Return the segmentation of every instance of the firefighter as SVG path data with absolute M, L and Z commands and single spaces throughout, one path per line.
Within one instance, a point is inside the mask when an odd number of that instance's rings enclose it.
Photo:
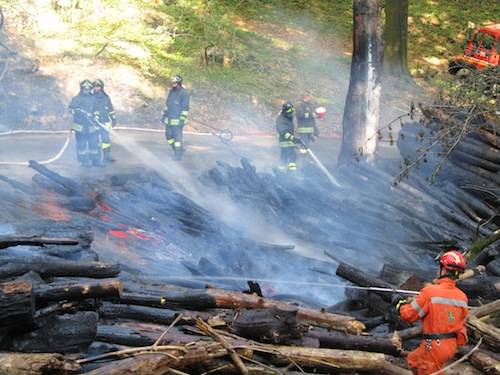
M 110 97 L 104 90 L 104 81 L 98 79 L 93 82 L 93 91 L 95 102 L 94 117 L 98 123 L 98 129 L 101 153 L 101 160 L 106 163 L 114 162 L 114 160 L 111 156 L 110 150 L 111 152 L 110 132 L 112 128 L 116 126 L 116 117 Z
M 310 141 L 314 140 L 314 138 L 319 136 L 319 130 L 316 125 L 315 116 L 315 111 L 313 103 L 311 101 L 311 96 L 309 93 L 305 93 L 297 107 L 296 113 L 297 121 L 297 131 L 298 135 L 303 143 L 307 146 L 309 145 Z
M 295 171 L 297 169 L 295 148 L 297 144 L 300 144 L 300 140 L 294 136 L 294 121 L 293 121 L 295 109 L 292 103 L 289 101 L 282 105 L 282 108 L 279 115 L 276 120 L 276 128 L 279 140 L 279 144 L 281 151 L 280 159 L 282 164 L 280 169 L 291 171 Z
M 80 82 L 80 93 L 72 99 L 70 104 L 69 109 L 73 116 L 73 124 L 72 128 L 75 133 L 76 143 L 77 159 L 83 166 L 88 167 L 95 165 L 100 165 L 98 141 L 98 135 L 96 125 L 93 116 L 95 105 L 94 97 L 92 94 L 92 82 L 87 79 Z
M 182 143 L 183 135 L 183 128 L 187 121 L 189 113 L 189 95 L 182 84 L 183 80 L 180 75 L 176 75 L 171 82 L 171 87 L 166 100 L 166 107 L 163 113 L 162 120 L 165 126 L 165 133 L 167 141 L 174 151 L 175 159 L 180 161 L 183 151 L 183 147 Z
M 465 325 L 465 320 L 468 313 L 467 305 L 468 301 L 466 295 L 456 287 L 456 281 L 461 273 L 465 271 L 466 263 L 462 254 L 455 249 L 451 249 L 439 257 L 439 277 L 435 283 L 424 287 L 414 301 L 406 301 L 401 295 L 396 295 L 393 301 L 398 312 L 403 320 L 413 323 L 420 319 L 422 320 L 422 340 L 420 346 L 409 354 L 407 360 L 409 367 L 419 375 L 426 375 L 442 369 L 443 365 L 454 357 L 458 347 L 467 344 L 467 333 Z

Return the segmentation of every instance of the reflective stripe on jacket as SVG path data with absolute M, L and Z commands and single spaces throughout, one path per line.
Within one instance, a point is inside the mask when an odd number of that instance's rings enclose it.
M 165 116 L 168 120 L 165 123 L 169 125 L 176 126 L 181 125 L 181 121 L 184 125 L 187 121 L 189 112 L 189 95 L 186 90 L 182 87 L 170 89 L 166 102 Z

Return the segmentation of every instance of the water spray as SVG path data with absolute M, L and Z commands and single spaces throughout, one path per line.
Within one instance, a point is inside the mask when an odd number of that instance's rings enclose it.
M 301 145 L 312 158 L 320 169 L 327 177 L 333 185 L 337 187 L 342 187 L 321 162 L 318 158 L 312 151 L 309 147 L 307 147 L 303 141 L 299 139 Z

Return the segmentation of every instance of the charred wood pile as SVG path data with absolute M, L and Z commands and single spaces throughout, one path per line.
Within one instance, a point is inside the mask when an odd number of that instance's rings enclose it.
M 255 293 L 223 290 L 214 288 L 188 289 L 172 285 L 134 281 L 130 275 L 122 275 L 118 265 L 98 261 L 88 243 L 54 245 L 54 237 L 46 233 L 42 236 L 35 231 L 39 221 L 33 223 L 30 237 L 23 232 L 9 234 L 9 243 L 17 244 L 27 237 L 38 242 L 20 249 L 19 245 L 2 248 L 5 268 L 13 271 L 2 273 L 0 287 L 0 325 L 1 337 L 0 374 L 121 374 L 126 373 L 157 374 L 181 371 L 185 373 L 240 373 L 279 374 L 294 369 L 328 373 L 332 371 L 362 371 L 372 373 L 403 374 L 409 372 L 400 366 L 402 351 L 398 340 L 361 334 L 366 327 L 355 318 L 263 297 Z M 88 228 L 58 221 L 57 238 L 81 238 L 74 233 L 88 234 Z M 45 222 L 39 227 L 50 226 L 52 222 Z M 46 255 L 46 248 L 56 255 Z M 60 245 L 60 252 L 53 251 Z
M 339 172 L 341 187 L 335 188 L 314 167 L 306 167 L 298 179 L 279 173 L 259 174 L 245 158 L 238 167 L 222 163 L 200 178 L 204 187 L 217 189 L 218 204 L 230 201 L 245 209 L 245 219 L 263 220 L 286 233 L 287 242 L 306 242 L 322 260 L 301 256 L 292 245 L 258 241 L 245 234 L 237 224 L 216 218 L 206 207 L 174 189 L 166 179 L 156 173 L 133 173 L 80 184 L 32 161 L 31 166 L 37 173 L 29 186 L 0 176 L 10 189 L 6 193 L 6 211 L 0 233 L 0 372 L 16 374 L 79 373 L 104 374 L 222 373 L 267 374 L 294 373 L 371 373 L 410 374 L 404 363 L 405 354 L 419 342 L 419 329 L 402 323 L 392 311 L 390 293 L 376 288 L 418 290 L 433 278 L 433 258 L 445 244 L 458 244 L 469 248 L 476 232 L 488 242 L 471 260 L 471 268 L 459 283 L 475 308 L 468 321 L 472 346 L 482 338 L 482 344 L 461 367 L 495 374 L 498 348 L 499 249 L 494 239 L 496 219 L 483 220 L 495 210 L 493 202 L 478 195 L 473 206 L 464 206 L 466 192 L 451 179 L 442 182 L 451 190 L 441 194 L 412 178 L 392 187 L 390 173 L 371 169 L 361 164 Z M 363 216 L 348 215 L 353 209 L 363 211 Z M 327 302 L 343 300 L 335 305 Z
M 251 374 L 318 373 L 354 373 L 411 374 L 404 366 L 404 356 L 418 338 L 419 329 L 404 327 L 391 313 L 380 318 L 370 307 L 374 302 L 369 293 L 380 299 L 375 303 L 388 313 L 391 309 L 386 292 L 356 290 L 349 300 L 323 311 L 260 296 L 254 291 L 259 289 L 252 283 L 254 292 L 227 291 L 208 286 L 203 289 L 190 289 L 158 282 L 144 282 L 125 273 L 116 265 L 88 259 L 91 247 L 57 245 L 64 249 L 58 256 L 38 255 L 40 262 L 25 263 L 27 254 L 19 255 L 19 263 L 28 264 L 28 273 L 21 275 L 2 276 L 0 287 L 1 337 L 0 374 L 91 374 L 242 373 Z M 468 323 L 473 340 L 483 337 L 484 345 L 470 357 L 469 362 L 461 366 L 462 370 L 472 366 L 488 373 L 497 373 L 499 336 L 498 329 L 499 299 L 472 311 Z M 359 286 L 372 287 L 418 289 L 423 278 L 406 269 L 412 283 L 394 284 L 395 269 L 386 270 L 377 278 L 342 263 L 336 270 L 339 275 Z M 8 261 L 16 263 L 15 247 L 2 249 L 10 253 Z M 49 261 L 59 264 L 59 268 L 48 268 L 39 265 Z M 81 270 L 89 270 L 85 278 L 80 274 Z M 65 233 L 63 224 L 59 223 L 60 233 Z M 39 246 L 35 251 L 43 252 L 45 247 Z M 392 332 L 392 327 L 400 327 L 399 331 Z

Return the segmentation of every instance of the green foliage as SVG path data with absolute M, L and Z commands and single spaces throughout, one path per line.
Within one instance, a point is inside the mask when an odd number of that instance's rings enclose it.
M 107 0 L 79 1 L 77 7 L 72 7 L 73 1 L 53 0 L 38 9 L 38 20 L 27 10 L 32 6 L 30 0 L 0 0 L 0 4 L 9 17 L 17 13 L 20 21 L 18 27 L 29 40 L 52 39 L 70 42 L 61 44 L 59 55 L 105 60 L 111 63 L 122 63 L 135 67 L 147 78 L 161 83 L 177 72 L 184 74 L 187 81 L 199 87 L 212 89 L 222 96 L 244 100 L 250 97 L 274 106 L 280 100 L 298 96 L 300 91 L 311 82 L 327 82 L 320 90 L 319 101 L 328 104 L 337 93 L 326 85 L 338 78 L 340 66 L 347 71 L 350 62 L 349 49 L 352 30 L 352 0 L 329 1 L 325 0 Z M 440 1 L 436 0 L 411 0 L 410 4 L 409 57 L 410 66 L 426 64 L 421 57 L 436 54 L 435 47 L 442 46 L 447 50 L 442 57 L 447 58 L 462 49 L 457 34 L 465 33 L 469 21 L 478 24 L 493 18 L 494 10 L 491 1 L 471 0 Z M 55 13 L 63 25 L 42 29 L 34 21 L 41 21 L 50 12 Z

